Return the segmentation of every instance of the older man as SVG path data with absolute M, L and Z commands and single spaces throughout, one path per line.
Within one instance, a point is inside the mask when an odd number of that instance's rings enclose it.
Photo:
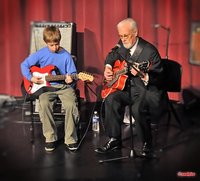
M 163 72 L 161 58 L 157 49 L 153 45 L 138 36 L 138 28 L 136 23 L 132 18 L 127 18 L 117 24 L 117 29 L 120 40 L 120 45 L 118 49 L 114 49 L 106 56 L 104 75 L 106 83 L 102 91 L 102 98 L 104 99 L 105 113 L 105 126 L 106 134 L 109 138 L 105 145 L 94 150 L 98 153 L 107 153 L 120 148 L 122 144 L 121 137 L 121 127 L 123 120 L 125 107 L 131 103 L 133 116 L 136 122 L 136 127 L 142 139 L 143 146 L 141 154 L 144 156 L 149 153 L 152 147 L 152 138 L 150 124 L 147 120 L 145 115 L 142 113 L 144 106 L 153 111 L 150 113 L 152 117 L 159 112 L 155 109 L 159 107 L 160 99 L 162 92 L 160 87 L 162 79 L 162 70 Z M 127 80 L 127 79 L 131 81 L 129 85 Z M 130 99 L 129 89 L 132 97 Z M 146 98 L 147 95 L 153 98 Z M 149 108 L 149 105 L 151 105 L 153 109 Z M 130 67 L 128 71 L 126 68 Z M 156 100 L 153 99 L 155 96 Z

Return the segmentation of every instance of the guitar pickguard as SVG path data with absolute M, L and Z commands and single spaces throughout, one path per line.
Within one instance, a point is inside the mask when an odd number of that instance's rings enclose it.
M 45 86 L 50 86 L 50 84 L 46 81 L 45 77 L 49 74 L 47 73 L 45 73 L 33 72 L 33 76 L 35 77 L 42 78 L 40 79 L 44 82 L 41 84 L 32 83 L 34 84 L 32 86 L 31 93 L 37 92 L 36 91 Z

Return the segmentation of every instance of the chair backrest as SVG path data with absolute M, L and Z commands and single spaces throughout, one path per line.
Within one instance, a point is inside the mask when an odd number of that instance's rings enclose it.
M 163 62 L 164 74 L 163 88 L 168 92 L 180 92 L 181 90 L 182 68 L 182 66 L 177 62 L 173 60 L 166 59 L 162 59 Z

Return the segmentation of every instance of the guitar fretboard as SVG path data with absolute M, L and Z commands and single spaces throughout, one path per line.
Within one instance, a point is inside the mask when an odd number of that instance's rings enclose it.
M 116 76 L 123 74 L 126 74 L 127 72 L 127 67 L 123 68 L 125 69 L 120 70 L 115 73 Z
M 66 79 L 66 75 L 47 75 L 49 76 L 45 76 L 45 80 L 49 82 L 52 81 L 58 81 L 65 80 Z M 71 78 L 73 79 L 77 79 L 77 75 L 75 74 L 73 74 L 69 76 L 73 77 Z

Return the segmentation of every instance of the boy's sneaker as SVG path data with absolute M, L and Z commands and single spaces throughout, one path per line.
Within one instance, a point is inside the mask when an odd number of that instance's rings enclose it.
M 78 149 L 78 143 L 75 143 L 71 144 L 66 144 L 67 149 L 71 150 L 69 151 L 74 151 Z
M 45 150 L 49 152 L 53 151 L 54 149 L 55 151 L 56 145 L 55 143 L 57 142 L 48 142 L 46 143 L 45 144 Z

